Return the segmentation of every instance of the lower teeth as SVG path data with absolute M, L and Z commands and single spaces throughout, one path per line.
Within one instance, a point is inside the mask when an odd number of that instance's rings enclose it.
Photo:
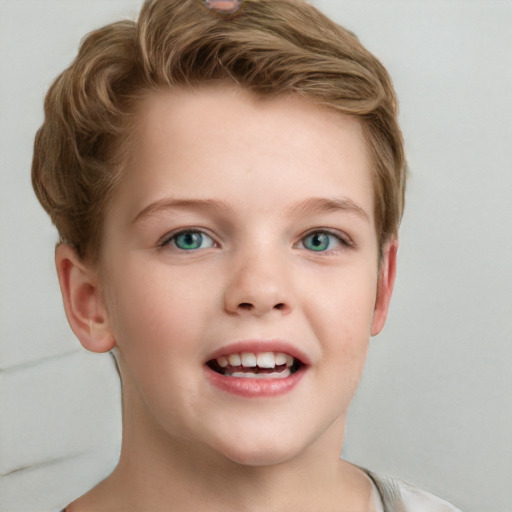
M 224 375 L 232 377 L 250 378 L 263 379 L 267 378 L 274 379 L 280 379 L 290 376 L 291 372 L 289 369 L 279 372 L 263 373 L 243 372 L 239 372 L 227 373 Z

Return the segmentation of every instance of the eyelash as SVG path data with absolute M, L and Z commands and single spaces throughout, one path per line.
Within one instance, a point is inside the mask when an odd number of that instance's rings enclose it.
M 316 250 L 305 247 L 304 242 L 306 239 L 315 235 L 327 235 L 334 238 L 342 246 L 342 250 L 355 247 L 355 246 L 351 239 L 346 235 L 339 232 L 339 231 L 324 228 L 322 229 L 315 229 L 308 232 L 303 235 L 295 246 L 295 247 L 300 244 L 305 249 L 313 253 L 331 253 L 336 252 L 336 248 L 332 249 L 327 248 L 323 250 Z M 186 229 L 182 229 L 166 235 L 158 244 L 159 249 L 167 248 L 172 245 L 172 247 L 184 252 L 195 251 L 202 248 L 200 247 L 186 249 L 178 246 L 176 242 L 177 237 L 189 234 L 192 235 L 200 235 L 201 238 L 206 237 L 211 240 L 212 244 L 209 248 L 218 246 L 214 239 L 204 230 L 200 228 L 190 228 Z
M 177 245 L 176 241 L 179 236 L 190 234 L 191 235 L 197 234 L 202 237 L 206 237 L 212 241 L 212 247 L 218 246 L 213 238 L 205 230 L 198 228 L 188 228 L 186 229 L 182 229 L 166 235 L 158 244 L 158 248 L 162 249 L 167 248 L 172 244 L 173 248 L 177 249 L 184 252 L 197 250 L 202 247 L 187 249 L 181 248 Z
M 336 230 L 323 228 L 321 229 L 315 229 L 308 232 L 300 238 L 299 243 L 306 249 L 307 249 L 304 245 L 304 241 L 309 237 L 316 235 L 327 235 L 336 239 L 342 247 L 337 249 L 339 250 L 337 251 L 356 247 L 351 239 L 347 235 Z M 336 252 L 336 248 L 332 249 L 321 250 L 317 251 L 313 249 L 309 249 L 310 252 L 315 253 L 323 253 L 330 254 Z

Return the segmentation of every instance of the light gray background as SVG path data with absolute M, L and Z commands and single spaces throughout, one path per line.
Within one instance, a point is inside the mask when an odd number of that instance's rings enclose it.
M 401 241 L 398 282 L 388 324 L 383 334 L 373 340 L 365 375 L 352 409 L 344 452 L 348 459 L 378 471 L 398 476 L 447 498 L 467 512 L 510 512 L 512 505 L 512 373 L 509 366 L 512 359 L 512 151 L 512 0 L 318 0 L 316 4 L 340 23 L 353 30 L 391 71 L 401 102 L 401 118 L 411 170 Z M 53 266 L 55 232 L 32 193 L 29 177 L 33 136 L 42 120 L 42 99 L 52 79 L 73 59 L 80 38 L 91 29 L 119 18 L 136 16 L 141 0 L 0 0 L 0 512 L 55 511 L 108 474 L 115 463 L 119 444 L 119 387 L 110 356 L 84 353 L 66 325 Z

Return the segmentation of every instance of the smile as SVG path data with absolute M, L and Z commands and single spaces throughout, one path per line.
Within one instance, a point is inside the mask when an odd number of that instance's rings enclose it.
M 210 369 L 226 377 L 257 379 L 284 379 L 295 373 L 302 365 L 299 360 L 288 354 L 281 352 L 241 352 L 219 357 L 209 361 L 207 364 Z
M 224 392 L 246 398 L 257 397 L 271 397 L 285 394 L 291 391 L 302 379 L 311 363 L 307 355 L 289 343 L 273 340 L 271 341 L 246 341 L 226 346 L 210 356 L 204 367 L 208 381 L 216 388 Z

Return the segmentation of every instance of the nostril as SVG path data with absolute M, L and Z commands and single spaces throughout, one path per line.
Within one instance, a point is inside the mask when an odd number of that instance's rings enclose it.
M 274 303 L 271 301 L 268 302 L 264 301 L 261 304 L 257 301 L 253 302 L 242 302 L 238 303 L 233 311 L 228 307 L 229 311 L 235 313 L 240 314 L 244 314 L 246 313 L 251 314 L 260 315 L 268 313 L 272 311 L 278 311 L 282 314 L 285 314 L 289 312 L 289 308 L 288 304 L 284 302 Z

